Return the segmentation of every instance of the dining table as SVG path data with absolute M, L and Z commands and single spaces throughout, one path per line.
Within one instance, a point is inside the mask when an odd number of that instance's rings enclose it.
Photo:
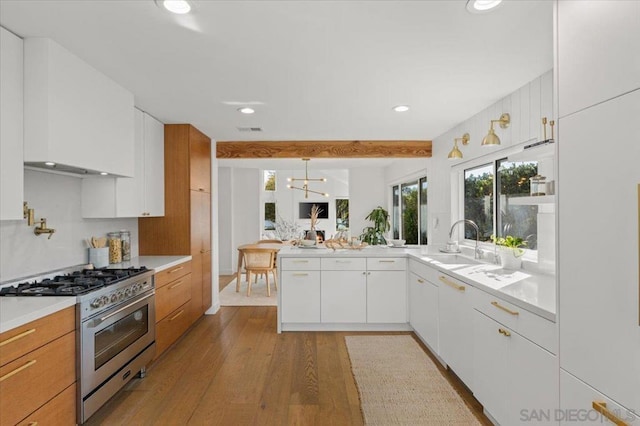
M 237 271 L 236 284 L 236 291 L 239 291 L 239 286 L 241 281 L 241 277 L 244 258 L 242 254 L 242 250 L 247 248 L 266 249 L 275 249 L 279 251 L 281 249 L 287 245 L 289 245 L 285 243 L 281 244 L 277 243 L 264 243 L 260 244 L 254 243 L 249 244 L 244 244 L 237 247 L 238 253 Z

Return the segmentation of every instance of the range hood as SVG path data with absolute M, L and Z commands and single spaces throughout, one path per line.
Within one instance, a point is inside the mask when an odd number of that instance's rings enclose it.
M 103 74 L 52 40 L 45 38 L 25 38 L 24 43 L 24 161 L 25 167 L 83 177 L 105 173 L 111 176 L 133 177 L 135 168 L 134 135 L 134 99 L 131 93 Z

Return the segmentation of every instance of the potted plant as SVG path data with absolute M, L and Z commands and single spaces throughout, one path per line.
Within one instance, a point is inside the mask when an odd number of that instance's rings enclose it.
M 494 235 L 491 235 L 491 240 L 501 249 L 499 254 L 501 266 L 507 269 L 520 269 L 522 264 L 522 257 L 524 253 L 522 247 L 526 247 L 527 241 L 519 237 L 515 237 L 510 235 L 498 238 Z
M 372 245 L 386 245 L 387 243 L 384 234 L 390 230 L 389 213 L 385 209 L 380 206 L 378 206 L 370 212 L 366 219 L 373 222 L 373 226 L 365 227 L 360 237 L 362 241 Z

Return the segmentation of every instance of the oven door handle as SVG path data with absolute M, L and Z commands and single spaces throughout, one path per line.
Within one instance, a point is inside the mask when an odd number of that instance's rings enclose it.
M 97 318 L 92 321 L 92 327 L 94 327 L 98 325 L 117 314 L 133 306 L 141 301 L 142 301 L 155 295 L 155 293 L 151 293 L 123 307 L 122 307 L 115 311 L 98 319 Z

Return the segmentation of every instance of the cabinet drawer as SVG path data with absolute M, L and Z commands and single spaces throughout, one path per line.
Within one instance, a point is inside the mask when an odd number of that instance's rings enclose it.
M 439 284 L 439 276 L 443 275 L 443 273 L 433 266 L 414 261 L 414 263 L 411 267 L 414 273 L 431 282 L 435 284 Z
M 188 328 L 190 324 L 190 320 L 189 303 L 187 302 L 168 315 L 156 325 L 156 358 L 162 353 L 182 335 Z
M 605 425 L 614 424 L 610 417 L 610 423 L 602 414 L 604 410 L 630 425 L 640 424 L 640 416 L 631 412 L 572 375 L 561 369 L 560 374 L 560 413 L 564 417 L 559 419 L 561 425 L 572 425 L 579 421 L 583 424 Z
M 0 335 L 0 365 L 4 365 L 9 362 L 29 352 L 42 346 L 71 331 L 75 331 L 75 307 L 70 307 L 11 330 L 5 332 Z
M 26 416 L 42 406 L 56 395 L 75 382 L 75 332 L 71 332 L 5 365 L 0 368 L 0 395 L 4 395 L 0 400 L 0 424 L 15 424 Z M 8 394 L 11 398 L 5 398 Z
M 74 383 L 52 399 L 43 406 L 19 423 L 20 426 L 47 425 L 45 424 L 58 425 L 72 425 L 76 424 L 76 385 Z
M 319 270 L 320 268 L 320 258 L 281 258 L 281 270 Z
M 155 284 L 156 288 L 160 288 L 173 281 L 187 274 L 191 273 L 191 260 L 172 267 L 162 271 L 155 274 Z
M 515 331 L 554 354 L 557 354 L 557 335 L 556 324 L 543 318 L 531 313 L 520 307 L 512 304 L 483 291 L 476 291 L 473 296 L 473 301 L 474 308 Z
M 356 270 L 364 271 L 366 269 L 367 263 L 365 258 L 321 258 L 321 269 L 330 271 L 351 270 L 351 271 Z
M 406 270 L 406 258 L 367 258 L 367 270 Z
M 156 290 L 156 321 L 158 322 L 166 317 L 171 312 L 177 309 L 177 308 L 191 299 L 191 273 L 175 280 L 164 286 Z

